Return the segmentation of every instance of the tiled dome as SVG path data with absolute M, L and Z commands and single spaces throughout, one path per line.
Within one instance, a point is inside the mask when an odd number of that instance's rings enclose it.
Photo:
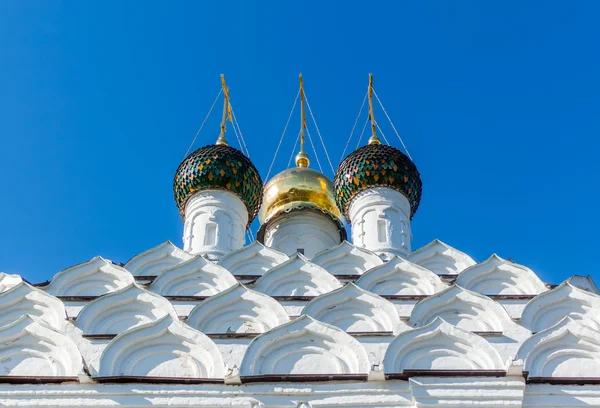
M 348 210 L 351 202 L 355 195 L 364 190 L 375 187 L 389 187 L 402 193 L 409 201 L 411 208 L 411 219 L 419 206 L 422 190 L 422 184 L 419 172 L 413 162 L 405 155 L 397 149 L 391 146 L 376 144 L 369 144 L 358 149 L 346 157 L 339 166 L 334 177 L 334 190 L 337 203 L 348 219 Z
M 210 145 L 197 149 L 185 158 L 176 171 L 173 184 L 175 201 L 183 217 L 184 210 L 188 199 L 197 191 L 212 189 L 220 189 L 229 191 L 237 195 L 244 203 L 248 211 L 248 226 L 253 221 L 259 210 L 262 200 L 262 180 L 257 170 L 250 160 L 241 151 L 226 145 Z

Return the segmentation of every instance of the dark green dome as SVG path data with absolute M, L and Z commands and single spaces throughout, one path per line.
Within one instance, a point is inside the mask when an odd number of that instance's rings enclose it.
M 226 145 L 209 145 L 198 149 L 185 158 L 176 171 L 173 186 L 175 200 L 183 218 L 186 201 L 196 192 L 209 189 L 220 189 L 229 191 L 237 195 L 244 203 L 248 211 L 248 227 L 259 211 L 262 200 L 262 180 L 257 170 L 250 160 L 241 151 Z
M 339 207 L 349 221 L 348 210 L 351 202 L 357 193 L 373 187 L 389 187 L 403 194 L 409 201 L 411 208 L 411 220 L 419 206 L 422 190 L 422 184 L 418 170 L 412 161 L 404 154 L 394 147 L 378 144 L 369 144 L 358 149 L 346 157 L 339 166 L 334 177 L 334 191 L 336 200 Z

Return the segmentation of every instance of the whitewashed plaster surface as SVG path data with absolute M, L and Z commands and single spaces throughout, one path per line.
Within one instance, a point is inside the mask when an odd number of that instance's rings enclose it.
M 521 265 L 506 260 L 501 258 L 494 253 L 490 258 L 485 261 L 467 268 L 460 273 L 456 279 L 456 284 L 470 290 L 487 295 L 535 295 L 549 290 L 546 286 L 532 270 Z
M 306 256 L 311 258 L 317 253 L 325 249 L 330 248 L 340 243 L 340 233 L 336 224 L 330 216 L 320 212 L 303 209 L 281 214 L 274 219 L 268 222 L 265 232 L 265 245 L 269 247 L 291 256 L 301 249 Z
M 22 281 L 8 290 L 0 293 L 0 326 L 4 326 L 17 320 L 24 315 L 29 315 L 48 326 L 58 330 L 62 330 L 66 321 L 66 313 L 63 303 L 57 298 Z
M 34 317 L 25 315 L 17 320 L 7 325 L 0 327 L 0 373 L 4 376 L 47 377 L 76 377 L 83 371 L 81 354 L 73 341 L 68 337 Z
M 167 241 L 159 245 L 135 256 L 125 264 L 125 268 L 134 276 L 155 276 L 168 269 L 184 261 L 191 259 L 193 255 L 186 252 L 177 247 L 169 241 Z
M 330 273 L 334 275 L 360 275 L 367 270 L 384 263 L 382 259 L 372 251 L 357 247 L 344 240 L 342 243 L 332 248 L 323 251 L 314 256 L 311 261 L 327 270 Z
M 164 296 L 210 296 L 226 290 L 237 283 L 235 277 L 226 269 L 207 260 L 200 255 L 198 255 L 192 258 L 162 272 L 153 282 L 150 287 L 151 290 Z
M 396 256 L 406 257 L 410 252 L 412 238 L 410 220 L 411 209 L 408 199 L 401 193 L 392 188 L 384 187 L 376 187 L 364 190 L 354 196 L 350 204 L 348 213 L 352 227 L 351 231 L 353 244 L 359 247 L 368 249 L 382 256 L 387 259 Z
M 567 316 L 573 319 L 580 320 L 580 324 L 588 326 L 600 332 L 600 296 L 574 286 L 568 281 L 566 281 L 550 291 L 545 292 L 534 298 L 527 304 L 522 313 L 521 324 L 535 333 L 543 330 L 554 325 Z
M 347 332 L 398 332 L 402 326 L 406 330 L 406 325 L 401 323 L 395 307 L 391 302 L 361 288 L 352 283 L 348 283 L 343 287 L 313 299 L 304 308 L 303 313 L 312 317 L 319 321 L 333 325 Z
M 408 255 L 407 259 L 412 262 L 420 265 L 440 275 L 453 275 L 458 274 L 467 268 L 477 263 L 468 255 L 448 245 L 437 239 L 421 248 L 416 250 Z
M 436 317 L 432 322 L 422 327 L 401 333 L 389 345 L 383 362 L 386 374 L 401 374 L 406 370 L 464 370 L 468 371 L 485 370 L 506 370 L 505 365 L 497 351 L 482 337 L 461 329 L 446 322 L 441 317 Z
M 277 265 L 282 263 L 289 259 L 287 255 L 265 246 L 257 241 L 255 241 L 250 244 L 242 248 L 232 252 L 220 259 L 219 265 L 230 271 L 233 275 L 239 276 L 246 275 L 260 275 Z
M 174 319 L 179 318 L 170 302 L 161 296 L 142 288 L 138 284 L 133 283 L 128 286 L 115 292 L 99 297 L 86 304 L 79 313 L 75 322 L 76 326 L 85 334 L 118 334 L 134 327 L 158 320 L 166 315 L 170 315 Z
M 321 294 L 329 292 L 342 286 L 339 280 L 322 267 L 309 261 L 303 255 L 296 253 L 286 261 L 274 267 L 269 270 L 255 282 L 254 289 L 270 296 L 317 296 Z
M 448 287 L 434 272 L 399 257 L 394 257 L 385 263 L 374 267 L 365 272 L 355 283 L 364 289 L 379 295 L 389 295 L 396 296 L 400 295 L 413 296 L 432 295 Z
M 368 374 L 370 367 L 367 354 L 363 346 L 359 342 L 339 328 L 318 321 L 308 316 L 304 315 L 294 320 L 257 337 L 251 342 L 247 349 L 240 368 L 240 376 L 249 376 L 277 374 L 293 375 L 308 374 L 312 375 L 355 374 Z
M 9 274 L 2 272 L 0 272 L 0 292 L 6 291 L 12 287 L 17 285 L 23 281 L 20 275 L 14 274 Z
M 218 294 L 213 296 L 199 304 L 191 311 L 186 321 L 188 325 L 204 333 L 215 333 L 219 334 L 232 333 L 263 333 L 290 320 L 284 308 L 275 300 L 267 295 L 247 288 L 239 282 L 230 288 Z
M 99 377 L 124 376 L 148 377 L 218 378 L 223 378 L 224 372 L 224 365 L 218 349 L 214 342 L 205 335 L 174 319 L 170 315 L 166 315 L 155 321 L 135 327 L 120 334 L 110 341 L 104 349 L 100 358 Z
M 184 250 L 193 254 L 199 254 L 216 261 L 226 254 L 243 247 L 245 239 L 244 235 L 248 221 L 248 211 L 243 201 L 235 194 L 228 191 L 215 189 L 198 191 L 190 197 L 185 206 L 184 213 L 184 231 L 183 236 Z
M 580 324 L 581 321 L 574 320 L 569 317 L 565 317 L 555 325 L 534 335 L 522 344 L 517 357 L 525 361 L 525 369 L 531 377 L 555 378 L 582 377 L 595 377 L 600 371 L 600 339 L 599 332 Z
M 55 296 L 99 296 L 124 287 L 134 282 L 133 276 L 125 269 L 113 263 L 98 256 L 84 263 L 73 266 L 60 272 L 55 275 L 50 283 L 42 289 Z

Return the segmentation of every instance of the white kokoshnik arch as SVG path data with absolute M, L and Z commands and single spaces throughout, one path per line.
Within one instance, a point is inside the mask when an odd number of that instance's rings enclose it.
M 23 281 L 3 292 L 0 293 L 0 327 L 13 322 L 24 315 L 29 315 L 48 326 L 61 331 L 64 329 L 67 317 L 64 305 L 59 299 L 41 290 L 34 287 Z
M 134 278 L 128 270 L 98 256 L 88 261 L 66 269 L 56 274 L 48 285 L 42 288 L 48 293 L 55 296 L 100 296 L 122 288 L 134 282 Z
M 547 291 L 548 289 L 538 276 L 530 269 L 526 267 L 506 260 L 494 254 L 485 261 L 469 267 L 461 272 L 456 279 L 455 283 L 463 288 L 486 295 L 535 295 Z
M 384 264 L 373 267 L 367 271 L 355 282 L 357 286 L 376 294 L 383 296 L 419 296 L 432 295 L 448 287 L 448 285 L 442 281 L 438 275 L 423 267 L 399 257 L 394 257 Z
M 437 239 L 421 248 L 410 253 L 406 258 L 410 261 L 420 265 L 430 270 L 439 275 L 454 275 L 460 273 L 465 269 L 477 263 L 468 255 L 448 245 Z
M 158 320 L 166 315 L 170 315 L 174 319 L 178 318 L 174 308 L 168 300 L 157 294 L 144 289 L 134 283 L 115 292 L 99 297 L 88 303 L 82 308 L 74 324 L 85 334 L 118 334 L 134 327 Z
M 223 291 L 235 285 L 237 281 L 233 275 L 226 269 L 205 259 L 202 255 L 198 255 L 192 258 L 164 271 L 154 280 L 150 286 L 151 290 L 163 296 L 211 296 Z
M 269 270 L 255 282 L 254 289 L 270 296 L 317 296 L 329 292 L 342 286 L 339 280 L 322 267 L 310 261 L 302 255 L 297 253 L 284 262 L 276 266 Z
M 378 265 L 381 265 L 385 262 L 376 254 L 369 250 L 355 246 L 347 241 L 344 241 L 338 245 L 320 252 L 313 257 L 311 261 L 327 270 L 330 273 L 334 275 L 361 275 L 366 271 Z
M 110 341 L 102 353 L 100 360 L 98 378 L 108 380 L 112 377 L 151 377 L 190 379 L 215 381 L 224 377 L 224 367 L 222 358 L 216 344 L 204 334 L 167 315 L 157 320 L 128 330 L 118 335 Z
M 221 258 L 218 264 L 226 269 L 236 276 L 253 275 L 262 275 L 268 270 L 288 260 L 288 256 L 274 249 L 267 247 L 259 242 L 255 241 L 250 244 L 228 254 Z
M 253 339 L 246 351 L 240 367 L 240 376 L 244 382 L 244 377 L 267 376 L 271 375 L 292 377 L 297 376 L 313 376 L 340 377 L 356 375 L 367 377 L 370 368 L 367 353 L 361 344 L 354 338 L 335 326 L 320 322 L 304 314 L 298 318 L 279 326 Z
M 247 288 L 240 283 L 239 283 L 205 300 L 194 307 L 187 318 L 186 323 L 193 328 L 207 334 L 246 333 L 262 333 L 289 321 L 289 317 L 282 305 L 267 295 Z
M 194 256 L 189 253 L 184 251 L 176 246 L 170 241 L 165 241 L 164 243 L 145 251 L 135 256 L 127 262 L 124 266 L 133 276 L 156 276 L 168 269 L 192 258 Z

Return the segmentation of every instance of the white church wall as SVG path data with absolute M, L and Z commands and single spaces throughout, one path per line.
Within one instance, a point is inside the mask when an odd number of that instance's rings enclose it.
M 284 262 L 289 259 L 285 254 L 265 246 L 257 241 L 255 241 L 250 244 L 237 250 L 231 252 L 220 259 L 218 264 L 226 269 L 235 276 L 261 276 L 268 270 Z

